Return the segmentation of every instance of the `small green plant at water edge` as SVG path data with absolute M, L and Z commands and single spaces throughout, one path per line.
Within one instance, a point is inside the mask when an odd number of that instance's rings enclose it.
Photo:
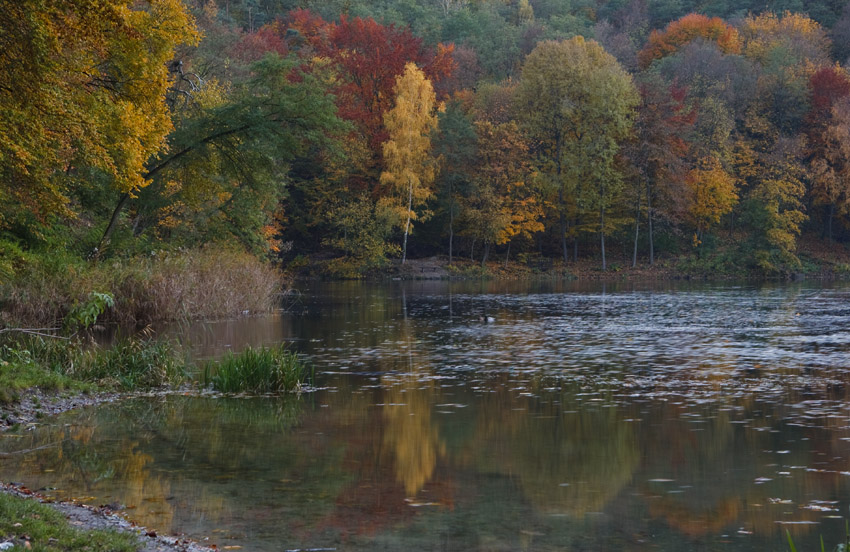
M 845 539 L 843 543 L 839 543 L 833 550 L 836 552 L 850 552 L 850 520 L 845 520 Z M 790 532 L 786 528 L 786 536 L 789 546 L 790 552 L 798 552 Z M 823 535 L 820 535 L 820 552 L 826 552 Z
M 187 363 L 178 349 L 169 342 L 138 339 L 123 339 L 104 349 L 74 340 L 45 339 L 39 336 L 24 335 L 5 339 L 0 342 L 0 403 L 10 403 L 18 401 L 21 392 L 29 388 L 38 387 L 45 391 L 58 391 L 64 389 L 93 390 L 95 382 L 109 389 L 120 388 L 127 390 L 141 388 L 157 387 L 169 384 L 178 384 L 185 380 L 187 372 Z
M 299 388 L 306 375 L 304 363 L 299 359 L 297 354 L 289 350 L 283 344 L 275 347 L 248 348 L 240 354 L 235 355 L 230 351 L 217 363 L 209 363 L 204 367 L 203 384 L 211 386 L 214 390 L 227 393 L 245 392 L 260 393 L 292 391 Z

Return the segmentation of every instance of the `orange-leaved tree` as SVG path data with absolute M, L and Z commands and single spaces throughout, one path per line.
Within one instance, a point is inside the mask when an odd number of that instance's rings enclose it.
M 711 18 L 698 14 L 692 13 L 668 24 L 663 31 L 654 30 L 650 35 L 647 45 L 638 53 L 638 60 L 641 68 L 647 68 L 654 60 L 663 58 L 676 52 L 683 46 L 698 38 L 716 43 L 721 51 L 728 54 L 740 53 L 741 45 L 738 33 L 733 27 L 718 17 Z
M 696 228 L 696 233 L 694 237 L 694 245 L 698 246 L 702 241 L 705 231 L 719 222 L 722 216 L 730 212 L 736 203 L 738 198 L 735 179 L 725 170 L 716 158 L 701 159 L 697 166 L 689 172 L 686 179 L 687 201 L 688 214 Z

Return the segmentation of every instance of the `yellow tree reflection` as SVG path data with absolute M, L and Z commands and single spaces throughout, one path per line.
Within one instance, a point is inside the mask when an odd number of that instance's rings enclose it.
M 396 480 L 404 486 L 406 494 L 410 497 L 415 496 L 433 475 L 439 458 L 446 455 L 446 447 L 433 420 L 431 407 L 435 390 L 434 382 L 425 374 L 414 372 L 393 380 L 385 376 L 382 380 L 387 389 L 385 394 L 386 402 L 383 413 L 385 424 L 383 439 L 384 450 L 391 454 L 394 460 Z

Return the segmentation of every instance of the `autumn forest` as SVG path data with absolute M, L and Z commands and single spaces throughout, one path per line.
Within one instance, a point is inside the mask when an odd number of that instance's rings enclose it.
M 833 1 L 781 0 L 769 3 L 683 0 L 29 0 L 0 3 L 0 281 L 21 278 L 43 254 L 60 255 L 69 263 L 116 262 L 139 256 L 212 247 L 288 266 L 317 265 L 325 274 L 354 278 L 408 259 L 438 255 L 475 261 L 564 262 L 589 259 L 602 270 L 680 257 L 703 269 L 778 275 L 804 271 L 808 242 L 840 252 L 850 240 L 850 75 L 844 66 L 850 54 L 850 6 Z

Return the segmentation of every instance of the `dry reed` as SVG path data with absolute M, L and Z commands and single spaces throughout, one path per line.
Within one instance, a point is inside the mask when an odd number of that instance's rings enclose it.
M 15 278 L 0 291 L 1 323 L 31 326 L 58 326 L 74 304 L 85 301 L 92 291 L 112 293 L 116 305 L 104 314 L 98 321 L 130 325 L 143 325 L 159 321 L 194 319 L 216 319 L 269 311 L 277 305 L 283 286 L 282 276 L 278 271 L 247 253 L 227 248 L 206 247 L 202 249 L 163 253 L 147 257 L 94 265 L 76 265 L 46 262 L 33 264 L 19 270 Z

